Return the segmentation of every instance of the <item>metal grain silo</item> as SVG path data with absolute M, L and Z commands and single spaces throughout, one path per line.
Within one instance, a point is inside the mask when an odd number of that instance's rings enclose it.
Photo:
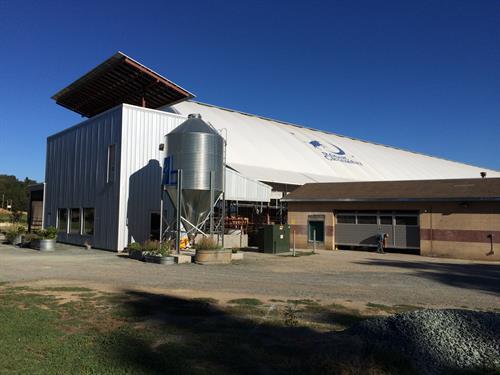
M 189 234 L 195 235 L 200 232 L 200 227 L 207 219 L 215 202 L 221 195 L 224 189 L 224 157 L 225 139 L 211 125 L 202 120 L 199 114 L 191 114 L 185 122 L 166 135 L 166 156 L 164 164 L 164 173 L 163 184 L 175 208 L 179 208 L 177 221 L 181 223 Z

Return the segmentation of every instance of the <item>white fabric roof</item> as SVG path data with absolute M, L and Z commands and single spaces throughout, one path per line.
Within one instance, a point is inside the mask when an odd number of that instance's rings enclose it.
M 186 101 L 170 107 L 174 112 L 184 115 L 199 113 L 217 129 L 222 130 L 223 136 L 227 131 L 227 164 L 245 176 L 262 181 L 293 184 L 301 184 L 312 182 L 400 180 L 441 179 L 454 178 L 478 178 L 481 171 L 486 171 L 489 177 L 500 177 L 500 172 L 477 167 L 377 144 L 367 142 L 326 132 L 286 123 L 192 101 Z

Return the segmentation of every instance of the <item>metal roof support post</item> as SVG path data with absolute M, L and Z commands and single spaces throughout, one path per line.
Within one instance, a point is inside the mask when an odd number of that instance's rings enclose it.
M 222 195 L 222 215 L 221 222 L 222 220 L 221 228 L 222 244 L 222 248 L 224 248 L 224 243 L 225 225 L 225 219 L 226 211 L 225 213 L 226 208 L 225 201 L 225 192 L 223 192 Z M 225 175 L 225 172 L 224 173 Z
M 177 194 L 176 223 L 176 245 L 175 243 L 177 255 L 178 254 L 180 253 L 180 248 L 181 226 L 181 210 L 182 196 L 181 198 L 182 192 L 182 169 L 177 170 Z
M 212 237 L 214 233 L 214 215 L 215 211 L 214 194 L 214 172 L 212 169 L 210 172 L 210 202 L 211 206 L 210 211 L 210 227 L 209 232 Z

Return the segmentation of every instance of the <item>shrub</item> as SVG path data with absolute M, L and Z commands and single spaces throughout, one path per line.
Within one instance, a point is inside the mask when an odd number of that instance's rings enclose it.
M 221 247 L 213 237 L 202 237 L 195 245 L 195 249 L 198 250 L 209 250 L 220 249 Z
M 146 241 L 145 241 L 142 247 L 143 251 L 149 255 L 164 256 L 168 256 L 171 254 L 172 250 L 172 243 L 169 241 L 165 241 L 161 243 L 159 241 L 153 240 L 148 240 Z
M 133 242 L 127 246 L 128 250 L 132 250 L 141 251 L 143 250 L 141 244 L 137 242 Z
M 25 241 L 23 242 L 28 242 L 35 241 L 40 239 L 40 236 L 38 234 L 34 233 L 29 233 L 25 235 L 23 240 Z
M 284 325 L 288 327 L 294 327 L 298 325 L 298 321 L 296 308 L 290 305 L 286 305 L 283 314 Z
M 142 248 L 144 252 L 153 253 L 157 251 L 159 249 L 160 245 L 159 241 L 155 240 L 146 240 L 143 244 Z
M 26 233 L 26 229 L 22 226 L 12 226 L 6 233 L 6 237 L 9 242 L 13 244 L 14 240 L 15 242 L 16 237 L 25 233 Z
M 45 229 L 40 229 L 35 231 L 35 232 L 40 238 L 41 239 L 56 239 L 57 235 L 57 229 L 54 227 L 52 226 Z

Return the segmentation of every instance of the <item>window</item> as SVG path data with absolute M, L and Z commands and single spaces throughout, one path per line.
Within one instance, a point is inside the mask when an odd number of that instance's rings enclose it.
M 75 234 L 80 234 L 81 225 L 80 224 L 80 209 L 78 208 L 72 208 L 70 211 L 70 233 Z
M 65 208 L 60 208 L 59 210 L 58 208 L 57 224 L 57 228 L 59 232 L 67 232 L 68 222 L 68 210 Z
M 308 221 L 308 239 L 309 241 L 313 241 L 315 237 L 316 242 L 324 242 L 324 220 L 312 219 Z
M 377 224 L 377 216 L 370 216 L 358 215 L 357 219 L 357 223 L 360 224 Z
M 83 218 L 84 216 L 83 225 L 83 234 L 88 235 L 93 235 L 94 233 L 94 208 L 84 208 L 83 211 Z
M 414 225 L 414 226 L 418 225 L 418 218 L 415 216 L 396 216 L 396 225 Z
M 344 215 L 337 215 L 337 223 L 340 224 L 355 224 L 356 221 L 354 220 L 356 219 L 354 215 L 346 215 L 342 214 Z
M 107 182 L 110 183 L 114 181 L 115 179 L 115 167 L 116 161 L 115 148 L 116 150 L 115 144 L 113 144 L 108 146 L 108 150 L 107 169 Z
M 392 216 L 380 216 L 380 224 L 383 225 L 391 225 L 393 224 L 392 220 Z

